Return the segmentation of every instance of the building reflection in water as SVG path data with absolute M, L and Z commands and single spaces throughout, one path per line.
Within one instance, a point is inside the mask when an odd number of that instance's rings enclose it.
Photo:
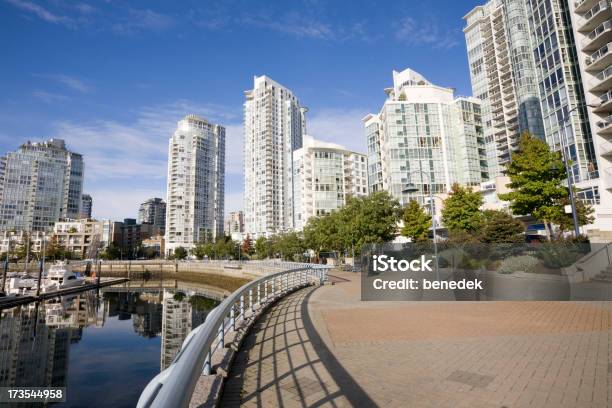
M 161 370 L 165 369 L 173 360 L 188 333 L 203 322 L 211 309 L 219 303 L 190 291 L 153 290 L 146 292 L 107 292 L 100 295 L 93 291 L 46 301 L 41 303 L 33 303 L 0 311 L 0 386 L 21 386 L 26 387 L 45 386 L 66 387 L 69 371 L 70 346 L 80 341 L 85 330 L 103 327 L 107 319 L 115 317 L 120 320 L 132 320 L 134 332 L 145 338 L 154 338 L 161 335 Z

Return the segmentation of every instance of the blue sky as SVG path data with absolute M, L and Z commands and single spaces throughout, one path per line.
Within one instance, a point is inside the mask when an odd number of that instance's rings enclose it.
M 366 151 L 360 119 L 367 113 L 378 111 L 384 99 L 383 88 L 390 86 L 392 69 L 413 68 L 438 85 L 456 88 L 458 94 L 471 95 L 461 17 L 479 2 L 473 1 L 286 1 L 144 1 L 0 0 L 0 153 L 16 149 L 21 143 L 55 137 L 65 139 L 71 149 L 85 155 L 86 170 L 85 191 L 93 195 L 95 217 L 118 219 L 135 216 L 139 203 L 150 196 L 165 196 L 167 142 L 178 119 L 191 112 L 227 126 L 226 211 L 242 208 L 242 113 L 243 91 L 252 88 L 253 76 L 265 74 L 293 90 L 303 105 L 310 107 L 307 120 L 308 133 L 323 140 L 336 142 L 359 151 Z

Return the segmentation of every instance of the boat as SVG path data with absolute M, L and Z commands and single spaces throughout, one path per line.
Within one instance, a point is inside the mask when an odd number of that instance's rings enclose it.
M 78 273 L 73 272 L 71 266 L 64 262 L 58 262 L 50 267 L 45 278 L 45 291 L 51 291 L 53 288 L 60 289 L 78 286 L 85 284 L 85 278 Z
M 20 274 L 22 275 L 10 277 L 9 281 L 8 294 L 15 295 L 24 295 L 29 293 L 37 288 L 37 279 L 29 275 L 25 274 Z

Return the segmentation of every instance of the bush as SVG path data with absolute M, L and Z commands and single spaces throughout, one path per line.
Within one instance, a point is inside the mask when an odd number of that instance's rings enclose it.
M 521 255 L 519 256 L 512 256 L 507 258 L 502 261 L 499 267 L 498 272 L 504 274 L 509 274 L 515 272 L 521 271 L 528 272 L 533 271 L 538 264 L 539 264 L 539 260 L 535 257 L 530 255 Z
M 553 269 L 563 268 L 573 264 L 585 255 L 590 252 L 590 244 L 587 237 L 582 236 L 560 239 L 556 241 L 543 243 L 538 249 L 537 255 L 538 257 L 546 267 Z

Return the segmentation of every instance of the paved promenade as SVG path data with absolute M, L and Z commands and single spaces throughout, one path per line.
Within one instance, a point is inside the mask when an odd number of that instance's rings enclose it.
M 221 406 L 296 407 L 492 407 L 612 407 L 612 302 L 497 302 L 467 303 L 445 302 L 360 302 L 359 275 L 333 271 L 337 284 L 298 291 L 279 302 L 265 314 L 245 341 L 230 373 Z

